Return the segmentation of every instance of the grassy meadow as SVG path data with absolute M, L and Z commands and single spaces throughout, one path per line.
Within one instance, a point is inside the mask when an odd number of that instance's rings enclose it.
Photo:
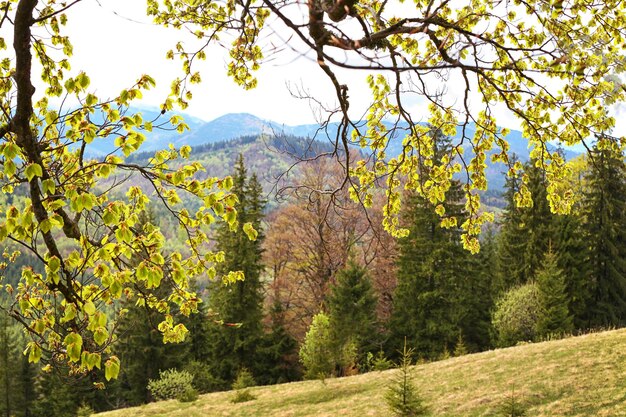
M 513 401 L 523 406 L 527 417 L 584 416 L 626 417 L 626 329 L 622 329 L 559 340 L 496 350 L 415 366 L 412 372 L 413 380 L 429 409 L 430 416 L 450 417 L 507 416 L 502 407 L 508 402 Z M 181 403 L 175 400 L 153 403 L 139 407 L 98 414 L 98 417 L 196 417 L 239 416 L 244 417 L 263 416 L 274 417 L 391 416 L 383 397 L 395 371 L 391 370 L 348 377 L 251 388 L 256 400 L 237 404 L 232 404 L 233 391 L 202 395 L 194 403 Z

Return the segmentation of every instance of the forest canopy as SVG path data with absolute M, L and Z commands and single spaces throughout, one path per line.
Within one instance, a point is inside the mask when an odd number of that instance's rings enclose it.
M 384 189 L 383 222 L 387 230 L 398 236 L 407 235 L 398 220 L 403 190 L 409 190 L 433 204 L 444 226 L 455 227 L 459 219 L 446 213 L 444 201 L 455 174 L 462 173 L 467 216 L 461 224 L 464 247 L 476 252 L 481 225 L 492 216 L 481 211 L 479 191 L 486 189 L 486 157 L 509 165 L 508 176 L 527 179 L 522 166 L 508 154 L 507 130 L 499 128 L 494 114 L 502 107 L 517 117 L 532 148 L 531 157 L 546 176 L 550 209 L 558 214 L 568 212 L 575 198 L 567 182 L 569 167 L 560 154 L 547 146 L 552 140 L 571 145 L 597 139 L 600 149 L 621 152 L 622 140 L 613 135 L 615 120 L 609 109 L 626 98 L 620 77 L 625 68 L 626 6 L 623 1 L 459 1 L 437 0 L 408 3 L 371 0 L 248 1 L 148 0 L 146 12 L 158 24 L 188 30 L 206 46 L 189 51 L 181 41 L 163 57 L 182 60 L 181 76 L 172 83 L 171 95 L 163 100 L 162 117 L 148 121 L 128 107 L 155 83 L 151 75 L 143 75 L 133 86 L 122 86 L 115 97 L 100 97 L 90 87 L 89 75 L 72 68 L 72 40 L 64 30 L 69 8 L 80 8 L 82 1 L 14 0 L 1 2 L 0 75 L 0 182 L 8 203 L 0 224 L 0 241 L 35 256 L 43 268 L 23 267 L 19 284 L 4 286 L 12 300 L 8 313 L 29 331 L 28 360 L 66 367 L 75 374 L 103 368 L 106 380 L 117 377 L 121 363 L 109 348 L 115 340 L 116 320 L 104 312 L 123 299 L 158 310 L 165 318 L 158 326 L 165 342 L 182 341 L 188 329 L 174 320 L 172 310 L 187 315 L 197 310 L 199 301 L 189 281 L 199 275 L 217 276 L 216 267 L 228 254 L 210 249 L 209 228 L 219 219 L 255 238 L 256 232 L 251 224 L 239 225 L 232 178 L 217 179 L 193 161 L 173 170 L 171 161 L 191 155 L 189 146 L 157 152 L 146 164 L 125 161 L 155 128 L 186 129 L 182 118 L 164 115 L 188 102 L 212 82 L 194 68 L 195 61 L 206 59 L 206 47 L 222 41 L 229 48 L 228 74 L 245 89 L 256 87 L 255 72 L 268 56 L 292 49 L 315 56 L 314 64 L 327 78 L 337 106 L 325 109 L 327 121 L 339 121 L 334 154 L 345 175 L 338 188 L 348 187 L 352 198 L 369 207 L 376 189 Z M 164 252 L 164 236 L 152 221 L 140 222 L 139 216 L 151 199 L 175 218 L 186 237 L 185 250 Z M 366 114 L 352 114 L 349 90 L 355 74 L 366 79 L 372 94 Z M 93 141 L 114 140 L 119 152 L 99 158 L 89 157 L 86 150 Z M 459 130 L 462 134 L 446 153 L 435 152 L 433 131 L 452 136 Z M 402 138 L 403 148 L 401 155 L 387 160 L 384 149 L 392 138 Z M 371 152 L 368 160 L 355 160 L 348 148 L 354 142 Z M 428 102 L 428 113 L 415 115 L 407 110 L 412 99 Z M 524 182 L 515 196 L 520 206 L 533 204 Z M 129 174 L 139 175 L 150 186 L 146 189 L 123 183 Z M 460 94 L 444 88 L 450 80 L 462 80 Z M 197 199 L 192 209 L 181 204 L 182 193 Z M 243 278 L 240 271 L 223 275 L 225 282 Z M 462 144 L 472 144 L 470 153 L 464 154 Z M 125 186 L 122 197 L 112 191 Z M 6 263 L 16 254 L 6 251 Z M 46 85 L 36 93 L 34 83 Z M 167 292 L 157 291 L 167 281 Z M 105 52 L 114 60 L 115 50 Z

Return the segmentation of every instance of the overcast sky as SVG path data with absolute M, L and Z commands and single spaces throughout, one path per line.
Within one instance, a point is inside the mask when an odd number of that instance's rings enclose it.
M 86 0 L 73 7 L 68 14 L 68 32 L 74 47 L 72 62 L 73 70 L 84 70 L 90 75 L 93 86 L 101 97 L 113 96 L 123 88 L 130 85 L 143 73 L 148 73 L 157 80 L 157 89 L 144 97 L 144 103 L 157 106 L 167 95 L 171 80 L 181 74 L 180 60 L 169 61 L 165 59 L 165 54 L 185 33 L 175 30 L 168 30 L 151 23 L 151 19 L 145 16 L 145 2 L 141 0 L 101 0 L 100 4 L 94 0 Z M 329 81 L 310 58 L 291 53 L 269 58 L 258 73 L 259 84 L 256 89 L 245 91 L 226 76 L 227 50 L 216 46 L 208 52 L 208 59 L 196 67 L 201 71 L 204 82 L 194 88 L 194 98 L 186 112 L 194 116 L 209 120 L 230 112 L 248 112 L 263 118 L 291 125 L 315 122 L 315 116 L 307 101 L 292 97 L 287 86 L 306 88 L 327 103 L 335 103 L 330 93 L 332 87 Z M 351 97 L 357 101 L 366 101 L 365 91 L 351 91 Z M 366 73 L 356 75 L 365 81 Z
M 157 88 L 145 95 L 142 105 L 158 106 L 168 94 L 170 81 L 181 74 L 180 62 L 165 60 L 165 53 L 180 39 L 185 37 L 183 32 L 154 25 L 145 14 L 145 0 L 84 0 L 71 8 L 68 14 L 68 26 L 65 31 L 71 38 L 74 48 L 72 63 L 73 74 L 82 69 L 89 74 L 92 82 L 91 86 L 101 98 L 114 97 L 122 89 L 132 85 L 141 74 L 148 73 L 157 80 Z M 288 51 L 268 57 L 258 74 L 259 84 L 256 89 L 245 91 L 226 76 L 227 50 L 216 45 L 208 51 L 208 58 L 196 68 L 202 72 L 203 84 L 194 87 L 194 98 L 185 112 L 205 120 L 211 120 L 227 113 L 247 112 L 262 118 L 290 125 L 316 122 L 316 115 L 306 100 L 294 98 L 290 93 L 288 87 L 305 89 L 333 109 L 335 103 L 330 82 L 311 58 Z M 369 101 L 369 93 L 365 86 L 366 72 L 354 72 L 341 79 L 350 81 L 351 117 L 358 118 L 366 111 Z M 495 110 L 499 125 L 519 129 L 519 123 L 504 108 Z M 463 101 L 454 94 L 462 91 L 462 80 L 449 79 L 446 83 L 449 97 L 453 103 Z M 414 118 L 424 121 L 419 115 L 426 113 L 423 100 L 413 100 L 409 107 Z M 619 133 L 623 134 L 626 127 L 626 111 L 617 111 Z M 300 47 L 292 38 L 290 45 Z M 342 78 L 346 73 L 337 72 Z M 276 30 L 283 30 L 276 25 Z

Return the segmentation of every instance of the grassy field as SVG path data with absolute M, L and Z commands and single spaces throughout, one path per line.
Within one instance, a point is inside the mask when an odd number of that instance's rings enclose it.
M 626 417 L 626 329 L 622 329 L 561 340 L 520 346 L 513 348 L 490 351 L 417 366 L 412 370 L 413 379 L 429 409 L 430 416 L 451 417 L 505 416 L 501 406 L 512 398 L 526 407 L 526 417 L 584 416 Z M 250 389 L 257 399 L 246 403 L 234 404 L 230 402 L 233 392 L 227 392 L 202 395 L 195 403 L 181 403 L 177 401 L 165 401 L 134 408 L 99 414 L 98 417 L 135 417 L 154 416 L 171 417 L 266 416 L 270 417 L 329 416 L 392 416 L 383 398 L 395 370 L 342 378 L 292 383 Z

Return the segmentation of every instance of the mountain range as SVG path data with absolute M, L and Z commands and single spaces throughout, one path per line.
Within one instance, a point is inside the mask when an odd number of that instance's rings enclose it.
M 184 145 L 189 145 L 193 147 L 232 140 L 237 138 L 263 135 L 274 136 L 311 138 L 328 143 L 330 138 L 335 136 L 337 129 L 337 124 L 330 124 L 324 130 L 319 124 L 307 124 L 291 126 L 272 121 L 264 120 L 249 113 L 229 113 L 211 121 L 206 121 L 187 115 L 182 115 L 190 129 L 179 135 L 175 130 L 155 129 L 149 134 L 140 149 L 141 152 L 151 152 L 168 147 L 171 142 L 178 148 Z M 510 152 L 515 154 L 523 163 L 529 159 L 528 141 L 523 138 L 521 131 L 511 130 L 507 137 L 510 147 Z M 505 170 L 505 166 L 488 162 L 487 175 L 491 188 L 497 190 L 502 189 L 505 180 L 502 174 Z M 107 138 L 94 141 L 90 146 L 88 152 L 95 156 L 99 156 L 116 151 L 112 139 Z M 402 150 L 402 138 L 398 137 L 391 139 L 386 152 L 388 157 L 397 156 Z M 159 110 L 144 109 L 130 109 L 142 113 L 144 120 L 155 120 L 160 114 Z M 563 151 L 567 160 L 576 157 L 580 153 L 567 149 Z M 476 129 L 475 125 L 471 124 L 466 127 L 466 135 L 471 137 Z M 469 159 L 472 155 L 472 150 L 465 140 L 464 151 Z M 461 138 L 461 132 L 460 127 L 452 142 Z

